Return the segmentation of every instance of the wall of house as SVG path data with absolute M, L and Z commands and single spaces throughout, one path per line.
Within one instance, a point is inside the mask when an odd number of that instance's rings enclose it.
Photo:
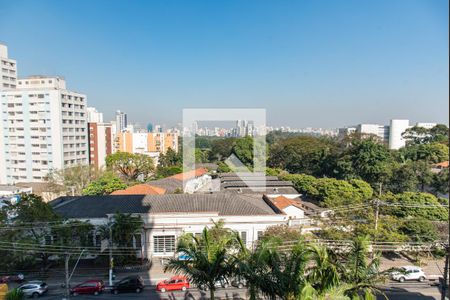
M 259 236 L 270 226 L 285 224 L 288 222 L 288 217 L 284 215 L 246 216 L 219 216 L 216 214 L 206 213 L 202 214 L 156 215 L 146 221 L 145 235 L 143 239 L 144 256 L 148 258 L 157 257 L 169 257 L 174 255 L 177 238 L 184 233 L 200 234 L 206 225 L 210 227 L 220 220 L 224 220 L 226 227 L 239 232 L 247 247 L 251 247 L 257 241 Z

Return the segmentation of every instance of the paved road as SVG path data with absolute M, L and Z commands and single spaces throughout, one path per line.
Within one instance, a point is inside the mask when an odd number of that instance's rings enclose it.
M 185 292 L 178 291 L 174 292 L 159 293 L 154 290 L 154 288 L 146 288 L 142 293 L 138 294 L 130 293 L 115 295 L 107 293 L 97 296 L 82 296 L 70 297 L 70 299 L 100 300 L 101 299 L 134 299 L 138 300 L 143 299 L 150 300 L 205 300 L 209 298 L 209 292 L 202 292 L 197 289 L 191 289 Z M 393 283 L 383 289 L 389 298 L 395 300 L 429 300 L 440 299 L 440 296 L 438 288 L 425 283 L 409 283 L 399 284 Z M 244 289 L 228 288 L 226 289 L 219 289 L 215 294 L 217 298 L 229 300 L 236 300 L 247 299 L 246 290 Z M 63 295 L 51 294 L 42 297 L 42 299 L 55 300 L 59 300 L 64 299 Z M 385 299 L 381 295 L 378 299 Z

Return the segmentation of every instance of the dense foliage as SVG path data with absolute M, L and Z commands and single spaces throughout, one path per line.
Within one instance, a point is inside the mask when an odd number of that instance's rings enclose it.
M 341 253 L 335 252 L 328 248 L 311 243 L 292 232 L 289 235 L 289 243 L 285 243 L 279 239 L 271 239 L 272 234 L 283 229 L 279 228 L 271 229 L 265 234 L 265 238 L 252 250 L 247 249 L 240 239 L 238 233 L 224 228 L 222 224 L 217 224 L 213 227 L 204 229 L 201 235 L 186 234 L 179 239 L 177 246 L 177 256 L 183 256 L 183 260 L 172 257 L 164 269 L 187 276 L 191 282 L 203 289 L 209 288 L 210 294 L 210 299 L 215 299 L 216 281 L 237 278 L 245 279 L 251 300 L 255 300 L 262 296 L 272 299 L 278 298 L 286 300 L 303 299 L 374 299 L 375 295 L 381 292 L 374 286 L 384 279 L 384 274 L 378 270 L 379 260 L 377 256 L 370 260 L 368 238 L 361 237 L 353 240 L 348 251 Z

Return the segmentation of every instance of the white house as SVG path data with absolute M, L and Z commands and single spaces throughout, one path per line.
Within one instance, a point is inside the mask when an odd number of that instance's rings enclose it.
M 226 227 L 239 232 L 243 240 L 248 247 L 252 246 L 267 227 L 289 223 L 289 216 L 274 205 L 265 195 L 248 195 L 229 193 L 219 193 L 217 194 L 178 194 L 156 195 L 121 195 L 66 197 L 59 198 L 51 202 L 55 211 L 62 216 L 69 219 L 88 220 L 95 225 L 106 224 L 111 217 L 117 212 L 140 215 L 145 223 L 141 234 L 136 235 L 135 246 L 137 254 L 146 258 L 170 256 L 174 255 L 177 238 L 184 233 L 200 233 L 207 226 L 212 226 L 215 221 L 223 220 Z

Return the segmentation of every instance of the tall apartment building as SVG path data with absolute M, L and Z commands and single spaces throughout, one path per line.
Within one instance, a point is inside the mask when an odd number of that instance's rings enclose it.
M 160 153 L 165 153 L 170 148 L 175 151 L 178 151 L 178 133 L 174 133 L 170 132 L 162 133 L 157 132 L 151 133 L 143 133 L 123 132 L 121 133 L 117 133 L 117 140 L 116 147 L 115 151 L 127 152 L 132 153 L 139 153 L 148 155 L 156 159 L 158 158 Z
M 127 114 L 118 110 L 116 113 L 116 129 L 118 133 L 123 131 L 127 128 L 128 124 L 127 119 Z
M 97 169 L 101 169 L 105 166 L 105 162 L 106 156 L 112 154 L 113 144 L 114 138 L 113 127 L 112 123 L 103 123 L 103 113 L 97 111 L 97 109 L 93 107 L 88 107 L 87 110 L 88 124 L 89 146 L 89 164 Z
M 61 169 L 75 165 L 88 163 L 88 145 L 86 103 L 86 95 L 67 90 L 65 79 L 58 77 L 33 76 L 17 80 L 17 88 L 0 92 L 0 183 L 12 184 L 16 182 L 42 182 L 51 169 Z
M 16 61 L 8 57 L 8 49 L 6 45 L 0 44 L 0 91 L 16 88 L 17 78 L 17 66 Z
M 112 124 L 110 123 L 106 123 L 88 122 L 89 140 L 89 164 L 95 168 L 100 169 L 105 166 L 105 160 L 108 155 L 112 154 L 113 143 Z

